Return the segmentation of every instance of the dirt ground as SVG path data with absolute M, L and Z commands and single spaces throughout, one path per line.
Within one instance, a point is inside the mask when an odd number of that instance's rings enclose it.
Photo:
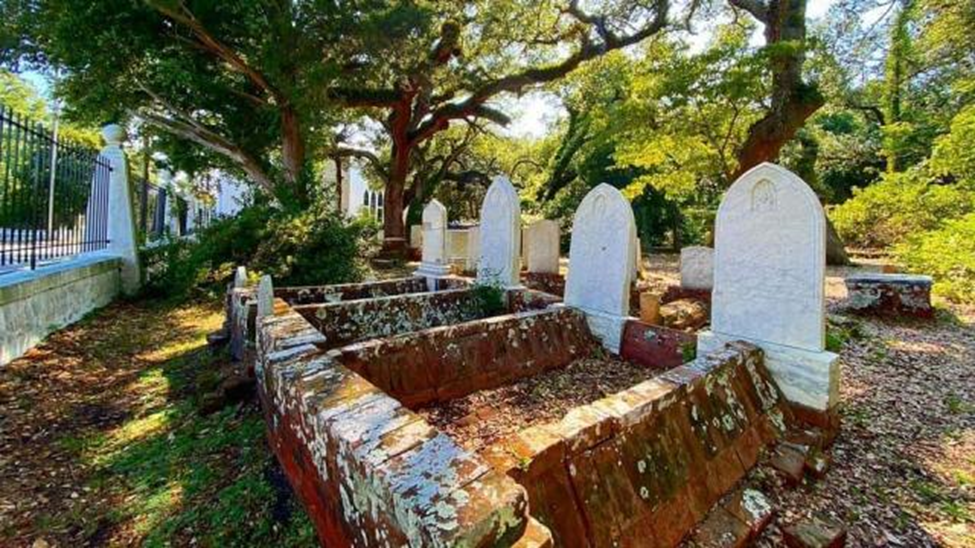
M 657 372 L 619 359 L 594 357 L 578 360 L 561 369 L 550 371 L 498 388 L 480 391 L 462 398 L 420 409 L 418 413 L 434 426 L 451 436 L 464 448 L 475 452 L 508 436 L 531 426 L 559 420 L 572 408 L 582 406 L 640 383 L 654 376 Z

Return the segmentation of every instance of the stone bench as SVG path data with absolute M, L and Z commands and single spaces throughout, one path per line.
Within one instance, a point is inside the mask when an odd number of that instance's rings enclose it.
M 848 307 L 857 312 L 893 316 L 910 316 L 928 318 L 933 316 L 930 294 L 933 279 L 928 275 L 883 274 L 877 273 L 851 276 L 844 280 L 848 291 Z

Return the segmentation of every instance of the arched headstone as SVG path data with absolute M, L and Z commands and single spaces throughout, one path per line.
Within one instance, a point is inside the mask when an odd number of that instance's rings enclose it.
M 752 342 L 765 349 L 767 364 L 788 398 L 805 406 L 824 411 L 836 401 L 838 386 L 838 368 L 835 355 L 825 351 L 825 265 L 826 223 L 824 211 L 815 193 L 798 176 L 777 165 L 764 163 L 743 174 L 727 191 L 719 207 L 716 217 L 711 332 L 699 336 L 699 348 L 708 351 L 730 340 L 740 339 Z
M 618 353 L 623 324 L 628 319 L 630 287 L 635 258 L 635 221 L 631 206 L 619 190 L 607 184 L 600 184 L 584 198 L 574 216 L 567 282 L 565 292 L 565 304 L 584 310 L 592 330 L 610 350 Z
M 431 291 L 436 289 L 436 279 L 449 275 L 450 271 L 446 253 L 446 231 L 448 218 L 446 208 L 438 201 L 434 199 L 425 206 L 422 215 L 422 227 L 423 233 L 422 242 L 421 265 L 415 274 L 427 277 Z
M 480 242 L 479 246 L 480 256 L 477 275 L 478 282 L 496 284 L 506 287 L 517 287 L 520 283 L 520 201 L 517 193 L 508 179 L 503 177 L 497 177 L 490 186 L 483 201 L 480 214 Z
M 558 222 L 551 220 L 540 220 L 528 226 L 525 231 L 524 242 L 526 249 L 526 266 L 528 271 L 534 273 L 559 273 L 559 256 L 560 232 Z

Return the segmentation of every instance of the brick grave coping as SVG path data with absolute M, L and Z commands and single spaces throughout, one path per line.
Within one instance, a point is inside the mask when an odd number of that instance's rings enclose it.
M 511 314 L 404 332 L 335 348 L 298 309 L 277 297 L 273 315 L 262 320 L 258 337 L 256 376 L 272 446 L 291 483 L 308 510 L 323 546 L 550 546 L 554 538 L 560 546 L 628 544 L 669 546 L 681 539 L 721 495 L 730 490 L 756 461 L 760 447 L 779 438 L 792 416 L 762 362 L 762 351 L 743 342 L 673 369 L 659 377 L 570 412 L 558 423 L 533 427 L 476 455 L 464 450 L 410 409 L 432 402 L 444 401 L 563 366 L 590 353 L 596 345 L 581 312 L 553 303 L 553 298 L 515 291 L 509 299 Z M 384 297 L 375 300 L 390 303 L 404 302 Z
M 429 292 L 426 277 L 413 277 L 355 283 L 314 286 L 274 287 L 274 296 L 296 306 L 301 305 L 329 304 L 349 301 Z M 226 318 L 225 327 L 230 336 L 230 350 L 232 358 L 238 361 L 244 360 L 249 345 L 254 344 L 256 329 L 255 321 L 257 312 L 256 299 L 256 286 L 240 287 L 230 286 L 226 294 L 225 309 Z M 447 277 L 437 281 L 436 291 L 464 288 L 470 286 L 470 280 L 458 277 Z
M 849 294 L 845 304 L 848 309 L 855 312 L 891 316 L 913 316 L 923 318 L 930 318 L 934 316 L 934 310 L 931 303 L 931 291 L 933 280 L 930 276 L 920 275 L 871 273 L 849 276 L 844 280 Z

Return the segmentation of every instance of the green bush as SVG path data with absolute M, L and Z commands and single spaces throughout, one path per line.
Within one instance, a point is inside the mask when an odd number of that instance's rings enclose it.
M 375 234 L 375 224 L 358 220 L 350 222 L 326 206 L 314 207 L 301 213 L 285 213 L 266 206 L 258 205 L 243 209 L 236 217 L 218 220 L 198 233 L 193 239 L 167 240 L 161 244 L 144 250 L 142 256 L 146 279 L 145 291 L 149 296 L 179 298 L 199 293 L 219 293 L 232 277 L 235 266 L 245 264 L 252 273 L 271 274 L 278 285 L 306 285 L 350 282 L 360 280 L 364 271 L 363 259 L 371 249 Z
M 946 222 L 942 228 L 913 236 L 894 248 L 894 254 L 898 261 L 911 272 L 932 275 L 935 279 L 934 292 L 956 302 L 975 302 L 975 213 L 971 213 L 963 217 Z
M 938 184 L 929 176 L 924 168 L 917 168 L 904 173 L 885 175 L 881 181 L 862 189 L 854 189 L 854 197 L 831 210 L 830 217 L 845 244 L 866 247 L 885 247 L 899 243 L 911 236 L 937 228 L 946 220 L 960 217 L 975 210 L 975 193 L 962 184 Z

